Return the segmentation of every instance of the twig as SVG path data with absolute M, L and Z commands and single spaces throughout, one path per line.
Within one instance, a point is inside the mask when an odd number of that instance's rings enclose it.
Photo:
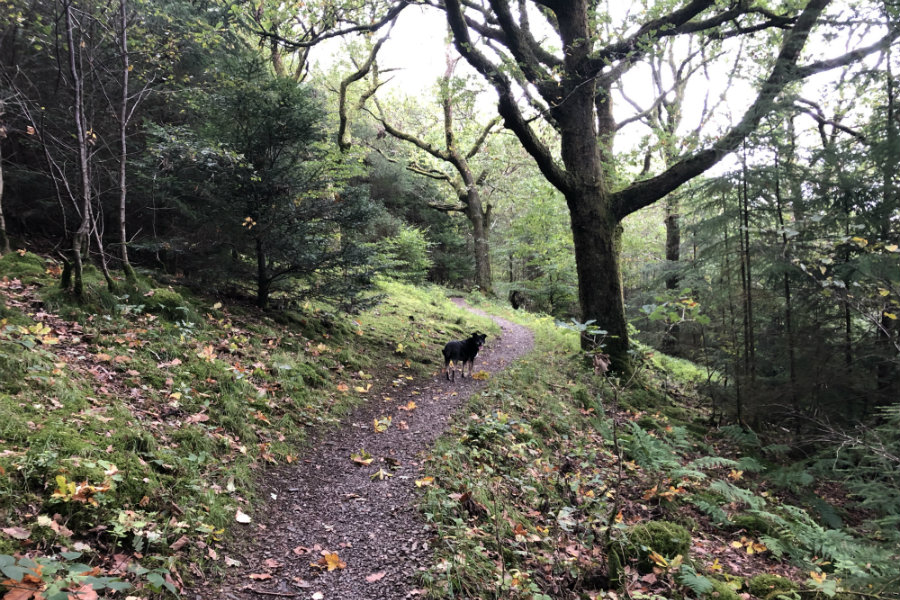
M 296 597 L 300 595 L 300 593 L 285 593 L 260 590 L 252 587 L 248 587 L 244 590 L 252 591 L 254 593 L 273 596 L 284 597 Z

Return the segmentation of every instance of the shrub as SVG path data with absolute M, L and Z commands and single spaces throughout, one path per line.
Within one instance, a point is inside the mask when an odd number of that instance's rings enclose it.
M 641 573 L 650 573 L 654 564 L 650 556 L 655 552 L 666 559 L 672 559 L 679 555 L 687 557 L 690 547 L 691 534 L 683 526 L 667 521 L 652 521 L 645 523 L 639 523 L 627 529 L 623 539 L 613 541 L 608 553 L 610 581 L 621 583 L 624 565 L 634 562 Z
M 770 574 L 760 574 L 753 577 L 747 582 L 747 586 L 751 594 L 756 597 L 765 600 L 774 600 L 778 595 L 794 591 L 798 589 L 797 584 L 781 576 Z

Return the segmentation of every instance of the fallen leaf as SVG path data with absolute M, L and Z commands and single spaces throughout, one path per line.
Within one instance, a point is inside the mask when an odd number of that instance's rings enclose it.
M 352 461 L 360 465 L 367 466 L 371 464 L 374 460 L 374 457 L 364 449 L 360 449 L 357 453 L 351 455 L 350 457 Z
M 432 485 L 434 481 L 434 477 L 430 476 L 427 476 L 421 479 L 415 480 L 415 487 L 423 487 Z
M 337 553 L 332 553 L 327 551 L 322 551 L 323 557 L 316 562 L 310 563 L 311 566 L 322 570 L 332 571 L 346 568 L 346 563 L 340 559 Z
M 252 522 L 252 518 L 248 515 L 244 513 L 239 509 L 236 512 L 235 519 L 238 523 L 247 524 Z
M 267 580 L 272 578 L 272 575 L 267 573 L 255 574 L 257 573 L 253 573 L 248 576 L 250 579 L 257 580 Z
M 98 600 L 99 597 L 96 591 L 93 589 L 92 584 L 84 584 L 77 588 L 66 590 L 69 592 L 68 596 L 68 600 Z
M 182 535 L 179 539 L 172 543 L 169 548 L 173 551 L 177 552 L 179 550 L 185 546 L 189 541 L 188 536 Z
M 365 578 L 368 583 L 373 583 L 378 581 L 382 579 L 386 574 L 385 570 L 380 572 L 374 573 L 369 575 Z
M 323 600 L 324 598 L 324 594 L 320 592 L 316 592 L 312 595 L 311 600 Z
M 393 474 L 388 472 L 383 469 L 379 469 L 378 471 L 370 476 L 371 479 L 376 479 L 383 480 L 387 477 L 393 477 Z
M 30 531 L 21 527 L 11 527 L 2 529 L 2 532 L 15 539 L 22 540 L 28 539 L 31 535 Z

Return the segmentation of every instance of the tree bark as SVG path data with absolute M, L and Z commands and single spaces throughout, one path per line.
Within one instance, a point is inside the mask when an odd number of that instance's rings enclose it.
M 5 219 L 5 214 L 3 210 L 4 177 L 2 161 L 2 140 L 5 136 L 5 129 L 0 125 L 0 256 L 11 251 Z M 2 102 L 0 102 L 0 115 L 2 115 Z
M 619 259 L 622 228 L 618 222 L 600 214 L 605 199 L 598 189 L 592 193 L 586 191 L 567 200 L 569 205 L 579 287 L 579 300 L 582 311 L 582 321 L 595 320 L 594 324 L 606 333 L 602 348 L 623 375 L 630 374 L 629 346 L 626 320 L 624 311 L 609 311 L 609 306 L 621 306 L 624 302 L 623 289 Z
M 257 306 L 262 309 L 268 309 L 271 283 L 271 280 L 268 273 L 267 258 L 262 239 L 256 238 L 257 276 Z
M 120 12 L 120 48 L 122 64 L 122 96 L 119 111 L 119 135 L 120 139 L 119 168 L 119 215 L 119 227 L 120 257 L 126 280 L 133 283 L 136 279 L 135 272 L 129 261 L 127 244 L 126 213 L 127 187 L 126 175 L 127 149 L 126 127 L 129 120 L 128 111 L 129 85 L 129 78 L 131 67 L 129 63 L 127 28 L 127 0 L 120 0 L 119 8 Z
M 88 246 L 92 220 L 90 169 L 88 150 L 87 130 L 84 113 L 84 98 L 82 73 L 77 63 L 77 53 L 73 30 L 74 26 L 73 10 L 71 2 L 66 2 L 64 7 L 65 15 L 66 40 L 68 48 L 68 64 L 73 84 L 73 115 L 75 123 L 79 179 L 80 223 L 73 236 L 71 250 L 73 258 L 73 291 L 76 297 L 82 299 L 84 294 L 83 272 L 84 254 Z

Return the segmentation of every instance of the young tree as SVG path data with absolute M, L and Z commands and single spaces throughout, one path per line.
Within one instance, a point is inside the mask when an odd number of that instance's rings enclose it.
M 177 206 L 183 222 L 172 224 L 182 239 L 187 264 L 195 266 L 194 278 L 234 282 L 252 281 L 258 307 L 268 308 L 273 292 L 281 291 L 292 297 L 308 295 L 336 301 L 345 308 L 354 308 L 359 293 L 369 285 L 372 271 L 368 266 L 369 253 L 356 236 L 365 229 L 370 207 L 366 190 L 348 184 L 351 174 L 334 147 L 328 143 L 324 123 L 324 112 L 312 89 L 288 77 L 274 77 L 257 57 L 244 55 L 224 70 L 230 75 L 221 77 L 211 97 L 200 96 L 196 132 L 171 129 L 160 135 L 155 150 L 162 163 L 168 164 L 173 205 Z
M 480 189 L 488 175 L 487 169 L 476 173 L 474 159 L 482 150 L 486 141 L 499 121 L 499 117 L 492 119 L 470 135 L 471 139 L 465 148 L 460 141 L 465 138 L 460 121 L 455 115 L 466 96 L 471 96 L 454 76 L 456 61 L 448 57 L 446 70 L 439 82 L 439 98 L 442 114 L 442 144 L 433 144 L 426 139 L 392 124 L 379 103 L 377 119 L 388 134 L 412 145 L 423 153 L 445 165 L 447 169 L 417 161 L 410 163 L 407 167 L 413 172 L 451 185 L 460 205 L 445 206 L 442 210 L 463 212 L 470 224 L 474 241 L 475 271 L 475 281 L 480 290 L 487 294 L 493 294 L 489 239 L 491 204 L 484 205 Z M 468 114 L 472 109 L 470 104 Z
M 534 158 L 545 177 L 564 194 L 570 211 L 579 283 L 579 298 L 583 320 L 594 320 L 608 332 L 607 347 L 616 370 L 630 371 L 629 348 L 618 256 L 621 220 L 655 202 L 711 167 L 737 147 L 773 106 L 786 85 L 827 69 L 850 63 L 890 43 L 899 33 L 893 28 L 875 43 L 827 60 L 801 64 L 802 51 L 830 2 L 826 0 L 810 0 L 798 10 L 786 6 L 782 15 L 747 3 L 723 5 L 710 0 L 691 0 L 676 9 L 661 1 L 651 3 L 642 22 L 629 13 L 623 21 L 598 2 L 589 0 L 480 0 L 476 1 L 446 0 L 439 4 L 445 11 L 457 50 L 497 90 L 499 114 Z M 701 150 L 680 158 L 659 175 L 620 186 L 615 179 L 616 156 L 614 144 L 617 128 L 613 113 L 613 90 L 629 70 L 653 56 L 662 40 L 697 35 L 727 38 L 782 31 L 778 46 L 761 62 L 770 66 L 751 105 L 735 125 Z M 544 120 L 554 128 L 560 141 L 557 152 L 541 139 L 533 125 L 534 118 Z M 535 17 L 544 20 L 539 34 L 531 23 Z M 610 23 L 619 23 L 620 30 L 612 30 Z

